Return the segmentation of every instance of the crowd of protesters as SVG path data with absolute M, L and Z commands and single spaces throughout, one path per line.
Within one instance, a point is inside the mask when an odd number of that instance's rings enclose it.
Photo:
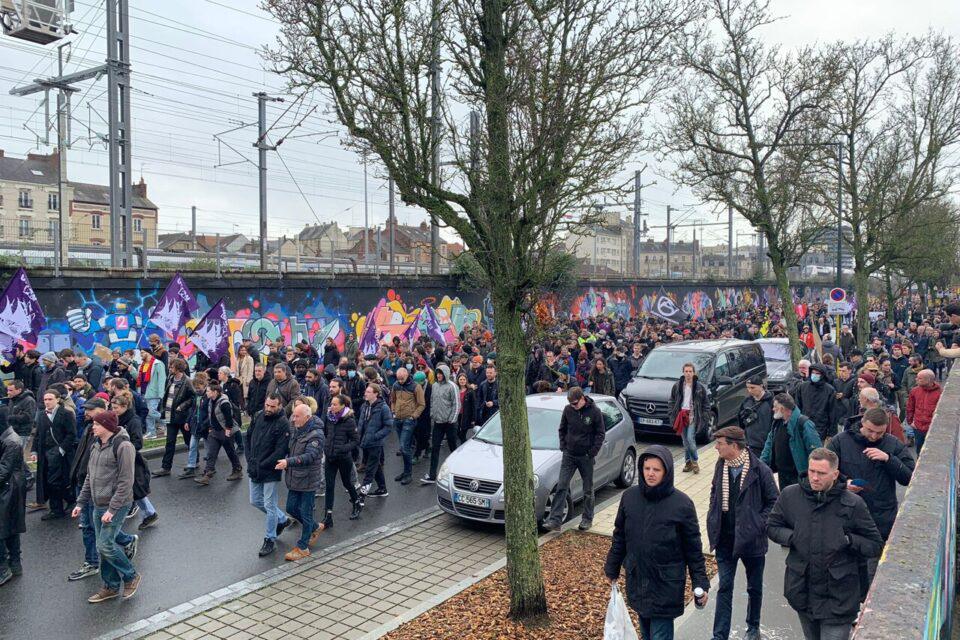
M 411 344 L 397 337 L 366 355 L 352 334 L 341 348 L 328 338 L 320 351 L 305 340 L 288 346 L 282 338 L 237 344 L 234 357 L 212 362 L 200 353 L 188 364 L 177 343 L 163 344 L 156 334 L 138 351 L 117 352 L 102 360 L 77 348 L 43 354 L 20 346 L 2 371 L 13 376 L 7 383 L 7 401 L 0 411 L 0 486 L 12 488 L 0 505 L 4 560 L 0 567 L 0 584 L 21 573 L 19 538 L 26 522 L 16 506 L 32 488 L 36 497 L 25 507 L 44 512 L 40 520 L 79 517 L 84 558 L 70 580 L 101 574 L 102 586 L 89 602 L 132 597 L 141 580 L 133 565 L 140 537 L 123 532 L 122 523 L 140 514 L 139 531 L 155 526 L 161 517 L 149 498 L 151 479 L 173 476 L 178 440 L 187 445 L 186 461 L 174 477 L 206 486 L 216 479 L 216 463 L 222 449 L 232 468 L 225 481 L 247 480 L 251 504 L 265 514 L 261 557 L 275 552 L 277 538 L 291 525 L 302 529 L 286 560 L 302 559 L 332 525 L 338 478 L 351 500 L 350 520 L 360 518 L 367 499 L 390 496 L 384 443 L 396 432 L 399 448 L 394 483 L 411 484 L 415 465 L 425 463 L 422 486 L 435 483 L 444 441 L 451 452 L 500 408 L 496 345 L 490 330 L 476 322 L 444 346 L 423 337 Z M 941 323 L 960 323 L 960 308 L 950 307 L 925 314 L 898 307 L 888 321 L 873 322 L 870 345 L 861 351 L 851 327 L 843 326 L 838 340 L 822 305 L 812 304 L 798 327 L 808 351 L 782 393 L 770 393 L 762 376 L 749 380 L 737 424 L 717 432 L 722 461 L 716 469 L 708 532 L 722 572 L 714 637 L 729 634 L 729 602 L 737 560 L 746 564 L 751 602 L 747 627 L 757 629 L 760 603 L 756 575 L 762 574 L 766 518 L 780 518 L 769 536 L 793 548 L 817 543 L 784 533 L 811 495 L 821 500 L 843 483 L 838 505 L 861 493 L 881 541 L 888 535 L 896 509 L 895 483 L 907 484 L 914 464 L 909 446 L 921 450 L 956 343 L 941 344 Z M 781 337 L 787 334 L 776 307 L 741 305 L 677 325 L 665 320 L 598 317 L 559 320 L 537 337 L 524 373 L 527 393 L 567 393 L 570 403 L 560 430 L 565 469 L 558 492 L 567 490 L 574 471 L 587 480 L 604 434 L 591 431 L 592 394 L 620 395 L 652 348 L 666 343 L 700 339 Z M 696 520 L 673 489 L 673 459 L 655 447 L 639 458 L 641 484 L 625 496 L 606 573 L 612 580 L 630 557 L 636 526 L 651 526 L 645 510 L 653 509 L 660 529 L 681 532 L 674 560 L 689 568 L 695 584 L 706 588 Z M 673 412 L 695 423 L 704 398 L 691 365 L 674 387 Z M 650 609 L 648 588 L 630 599 L 644 621 L 644 637 L 658 637 L 659 618 L 672 618 L 682 604 Z M 860 541 L 854 564 L 861 593 L 875 570 L 875 545 Z M 162 459 L 152 473 L 140 452 L 145 438 L 164 438 Z M 750 499 L 750 515 L 738 515 L 739 496 L 755 490 L 743 480 L 759 473 L 760 493 Z M 800 613 L 805 630 L 819 619 L 818 607 Z M 592 514 L 592 485 L 582 519 L 581 529 L 589 528 Z M 551 513 L 544 526 L 556 529 L 560 513 Z M 700 472 L 696 461 L 688 461 L 682 472 Z M 784 497 L 777 503 L 773 472 Z M 281 483 L 286 487 L 286 503 L 280 507 Z M 667 556 L 632 561 L 661 563 Z M 322 504 L 321 516 L 314 516 L 315 501 Z

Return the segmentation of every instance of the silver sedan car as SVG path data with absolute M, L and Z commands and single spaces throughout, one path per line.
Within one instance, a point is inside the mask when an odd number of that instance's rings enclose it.
M 503 463 L 501 414 L 497 412 L 491 417 L 474 436 L 451 454 L 440 468 L 436 484 L 439 505 L 444 511 L 466 519 L 498 523 L 504 522 L 506 508 L 503 489 Z M 565 394 L 548 393 L 526 396 L 533 462 L 536 512 L 540 524 L 549 511 L 559 477 L 562 454 L 560 450 L 558 430 L 563 409 L 568 405 Z M 633 426 L 628 413 L 617 400 L 608 396 L 590 395 L 603 414 L 606 431 L 604 443 L 595 461 L 594 474 L 594 491 L 612 482 L 621 487 L 631 486 L 636 476 L 637 448 Z M 564 522 L 571 516 L 574 502 L 583 499 L 583 489 L 579 474 L 574 475 L 563 517 Z

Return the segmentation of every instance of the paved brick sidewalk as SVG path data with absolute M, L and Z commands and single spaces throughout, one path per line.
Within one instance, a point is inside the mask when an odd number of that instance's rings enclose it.
M 310 638 L 316 640 L 359 638 L 479 572 L 503 557 L 505 547 L 502 532 L 466 526 L 440 513 L 425 521 L 329 560 L 316 559 L 299 572 L 146 636 L 151 640 L 192 640 L 200 638 L 220 638 L 232 640 L 290 638 Z

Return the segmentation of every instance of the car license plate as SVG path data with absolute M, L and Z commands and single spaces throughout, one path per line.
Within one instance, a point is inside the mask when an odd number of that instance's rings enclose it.
M 661 426 L 663 423 L 663 419 L 653 418 L 637 417 L 634 421 L 640 424 L 655 426 Z
M 454 492 L 454 501 L 461 504 L 486 508 L 490 508 L 490 500 L 486 498 Z

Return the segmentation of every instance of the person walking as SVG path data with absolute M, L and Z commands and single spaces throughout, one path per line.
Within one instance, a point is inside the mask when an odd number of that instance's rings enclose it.
M 459 397 L 459 405 L 460 409 L 458 417 L 458 438 L 461 445 L 467 441 L 467 434 L 470 429 L 476 425 L 477 402 L 476 391 L 470 386 L 469 379 L 465 371 L 461 371 L 457 376 L 457 385 Z
M 477 405 L 478 415 L 476 421 L 477 425 L 482 425 L 495 413 L 499 410 L 499 382 L 497 378 L 497 368 L 493 365 L 487 365 L 485 372 L 485 378 L 479 385 L 477 392 Z
M 432 425 L 430 463 L 429 471 L 420 481 L 422 485 L 435 484 L 439 465 L 440 451 L 443 440 L 446 439 L 451 454 L 457 447 L 457 422 L 460 410 L 459 401 L 459 393 L 455 383 L 450 378 L 449 367 L 445 364 L 439 364 L 436 369 L 436 381 L 432 386 L 430 417 Z
M 389 407 L 381 397 L 381 388 L 377 383 L 370 383 L 364 393 L 364 400 L 359 413 L 359 422 L 360 444 L 366 463 L 360 489 L 361 496 L 385 497 L 389 495 L 383 471 L 384 457 L 384 442 L 393 429 L 394 420 Z M 374 481 L 378 484 L 375 490 L 370 490 Z
M 831 440 L 827 447 L 838 456 L 840 473 L 847 478 L 847 489 L 863 498 L 884 542 L 889 537 L 898 509 L 897 484 L 908 486 L 917 461 L 903 442 L 887 432 L 890 415 L 882 408 L 871 408 L 866 410 L 860 419 L 858 429 L 844 431 Z M 877 559 L 871 558 L 861 563 L 861 602 L 865 597 L 877 566 Z
M 188 426 L 189 419 L 194 410 L 196 395 L 190 380 L 186 375 L 187 365 L 185 361 L 178 358 L 170 361 L 169 370 L 171 374 L 168 378 L 161 404 L 161 419 L 165 419 L 167 423 L 167 429 L 165 447 L 160 470 L 153 473 L 153 477 L 161 477 L 170 475 L 175 453 L 178 433 L 182 433 L 183 442 L 189 449 L 192 435 Z
M 784 577 L 784 594 L 788 602 L 797 613 L 806 640 L 848 640 L 860 607 L 860 590 L 858 566 L 859 560 L 879 557 L 883 546 L 883 540 L 864 501 L 839 481 L 839 460 L 833 451 L 820 447 L 809 455 L 807 477 L 783 490 L 768 519 L 767 536 L 776 543 L 789 548 Z
M 592 394 L 601 395 L 615 396 L 616 392 L 616 386 L 614 374 L 609 368 L 607 362 L 602 357 L 598 357 L 595 361 L 591 369 L 588 377 L 587 384 Z
M 23 380 L 15 379 L 8 383 L 6 390 L 8 402 L 7 422 L 21 440 L 21 446 L 24 457 L 24 470 L 26 483 L 29 489 L 33 481 L 33 475 L 27 464 L 34 432 L 37 413 L 37 403 L 32 391 L 28 388 Z
M 158 425 L 160 417 L 159 406 L 162 400 L 166 386 L 167 371 L 165 363 L 156 357 L 150 348 L 145 347 L 140 350 L 142 359 L 137 378 L 137 389 L 142 395 L 148 407 L 148 413 L 145 423 L 147 438 L 155 438 L 158 434 Z
M 66 505 L 73 502 L 73 490 L 70 484 L 70 465 L 77 445 L 75 418 L 62 404 L 60 394 L 52 388 L 43 394 L 43 410 L 38 413 L 36 450 L 37 454 L 37 481 L 38 504 L 49 500 L 50 510 L 42 516 L 41 520 L 59 519 L 66 516 Z
M 85 419 L 88 424 L 81 437 L 71 467 L 71 481 L 73 485 L 82 488 L 87 474 L 90 451 L 96 438 L 91 427 L 93 418 L 101 412 L 107 409 L 106 402 L 101 398 L 93 398 L 86 405 Z M 93 520 L 93 509 L 92 504 L 86 504 L 81 513 L 79 526 L 81 531 L 84 548 L 84 562 L 79 568 L 68 575 L 68 581 L 76 581 L 99 573 L 99 557 L 96 546 L 96 535 Z
M 72 513 L 73 518 L 79 517 L 86 505 L 93 504 L 97 548 L 100 558 L 100 572 L 103 586 L 87 600 L 91 603 L 99 603 L 121 596 L 125 600 L 134 596 L 141 582 L 141 576 L 116 541 L 116 537 L 132 504 L 133 496 L 135 450 L 126 433 L 121 431 L 116 414 L 110 411 L 99 412 L 91 427 L 97 439 L 90 452 L 87 475 Z
M 698 454 L 696 440 L 696 434 L 709 428 L 711 415 L 706 387 L 699 380 L 693 363 L 685 363 L 682 368 L 682 377 L 674 385 L 671 392 L 669 419 L 675 433 L 681 437 L 684 447 L 685 465 L 681 471 L 699 473 Z
M 553 497 L 550 511 L 542 526 L 548 530 L 555 530 L 561 527 L 567 514 L 569 488 L 574 472 L 580 472 L 584 495 L 581 520 L 579 530 L 591 529 L 594 512 L 593 478 L 595 459 L 603 444 L 605 433 L 603 416 L 599 408 L 590 397 L 584 394 L 581 388 L 573 387 L 567 393 L 568 404 L 562 412 L 559 428 L 559 441 L 562 454 L 561 467 L 557 487 Z
M 349 494 L 353 507 L 350 519 L 355 520 L 359 517 L 364 505 L 363 500 L 351 479 L 351 475 L 354 471 L 352 452 L 361 445 L 355 417 L 350 407 L 349 397 L 341 393 L 331 397 L 329 408 L 325 417 L 325 470 L 325 517 L 320 527 L 325 530 L 334 526 L 332 516 L 336 490 L 335 482 L 338 475 Z
M 916 383 L 909 393 L 907 403 L 907 421 L 913 428 L 917 454 L 919 456 L 932 422 L 933 416 L 942 393 L 942 388 L 937 381 L 935 373 L 929 369 L 922 369 L 916 376 Z
M 627 603 L 638 613 L 643 640 L 672 640 L 674 636 L 674 619 L 683 614 L 685 603 L 685 575 L 689 574 L 692 587 L 709 591 L 710 583 L 706 573 L 700 531 L 694 504 L 688 496 L 674 487 L 674 468 L 671 452 L 661 445 L 652 445 L 642 453 L 638 463 L 641 471 L 639 484 L 626 490 L 622 495 L 615 522 L 611 546 L 604 565 L 604 573 L 611 585 L 616 584 L 622 567 L 626 567 L 626 587 Z M 704 605 L 708 597 L 705 592 L 699 604 Z
M 207 400 L 207 429 L 208 433 L 205 444 L 206 452 L 205 469 L 202 475 L 194 478 L 195 482 L 203 486 L 208 485 L 216 471 L 216 462 L 221 448 L 224 449 L 232 465 L 232 473 L 225 478 L 229 481 L 237 481 L 242 479 L 243 475 L 242 465 L 234 447 L 233 438 L 233 430 L 239 427 L 239 416 L 234 416 L 229 399 L 224 395 L 218 381 L 210 381 L 207 386 L 206 394 Z
M 761 456 L 766 439 L 772 427 L 773 415 L 773 394 L 765 388 L 765 382 L 762 376 L 757 375 L 750 378 L 746 383 L 747 395 L 742 402 L 738 414 L 738 425 L 746 432 L 747 446 L 757 459 Z
M 821 441 L 825 442 L 837 432 L 836 418 L 838 413 L 836 407 L 837 401 L 835 388 L 827 381 L 825 367 L 820 364 L 814 364 L 810 366 L 809 379 L 798 386 L 794 397 L 797 408 L 813 422 Z
M 4 584 L 14 577 L 22 575 L 22 570 L 20 535 L 26 531 L 25 520 L 27 491 L 26 486 L 25 465 L 22 447 L 22 439 L 5 420 L 0 419 L 0 585 Z
M 274 552 L 276 539 L 291 522 L 279 507 L 279 485 L 282 478 L 282 470 L 277 468 L 277 462 L 287 456 L 289 444 L 290 425 L 283 411 L 282 400 L 279 395 L 269 395 L 265 401 L 264 410 L 254 417 L 245 435 L 245 448 L 248 468 L 250 503 L 265 514 L 265 536 L 258 556 L 263 557 Z
M 396 381 L 391 389 L 390 398 L 390 407 L 394 417 L 394 425 L 398 432 L 400 451 L 403 458 L 403 470 L 394 480 L 404 485 L 409 484 L 412 479 L 413 453 L 412 446 L 417 420 L 425 409 L 426 405 L 424 389 L 413 381 L 406 367 L 400 367 L 396 373 Z
M 797 483 L 806 472 L 808 455 L 815 449 L 822 445 L 814 423 L 801 413 L 788 393 L 781 393 L 774 396 L 772 426 L 765 443 L 760 459 L 778 474 L 778 484 L 781 491 L 787 486 Z
M 262 410 L 267 394 L 267 389 L 272 378 L 268 374 L 269 369 L 264 364 L 256 363 L 254 366 L 253 377 L 248 384 L 246 393 L 244 406 L 248 417 L 252 418 L 257 412 Z
M 321 531 L 319 524 L 315 522 L 314 509 L 316 492 L 321 482 L 323 470 L 322 464 L 324 445 L 324 433 L 322 427 L 314 420 L 309 407 L 305 404 L 297 404 L 291 413 L 290 420 L 294 428 L 289 432 L 288 451 L 283 458 L 277 461 L 275 469 L 283 472 L 288 492 L 285 510 L 288 515 L 301 523 L 301 534 L 294 548 L 284 556 L 286 561 L 294 561 L 310 556 L 310 549 L 316 542 Z
M 711 550 L 715 552 L 719 576 L 712 640 L 727 640 L 730 633 L 734 584 L 738 561 L 743 564 L 746 575 L 748 602 L 744 640 L 760 640 L 760 620 L 762 605 L 764 563 L 768 545 L 766 531 L 767 518 L 777 500 L 779 493 L 771 471 L 748 447 L 748 436 L 741 427 L 729 426 L 719 430 L 714 434 L 715 446 L 719 456 L 714 472 L 707 518 L 707 531 Z
M 273 369 L 273 377 L 267 385 L 266 395 L 271 395 L 275 394 L 281 397 L 283 404 L 284 410 L 288 416 L 292 412 L 294 400 L 301 394 L 301 389 L 299 384 L 294 377 L 289 366 L 285 363 L 280 362 Z
M 120 427 L 124 429 L 136 452 L 135 459 L 135 467 L 133 491 L 134 505 L 128 513 L 127 518 L 131 518 L 139 513 L 143 516 L 137 529 L 143 530 L 156 524 L 159 519 L 159 515 L 149 498 L 150 489 L 149 484 L 151 476 L 147 462 L 140 453 L 143 446 L 143 423 L 135 411 L 132 395 L 128 389 L 116 394 L 111 401 L 111 408 L 117 416 Z M 121 540 L 125 540 L 127 535 L 121 530 L 120 534 Z

